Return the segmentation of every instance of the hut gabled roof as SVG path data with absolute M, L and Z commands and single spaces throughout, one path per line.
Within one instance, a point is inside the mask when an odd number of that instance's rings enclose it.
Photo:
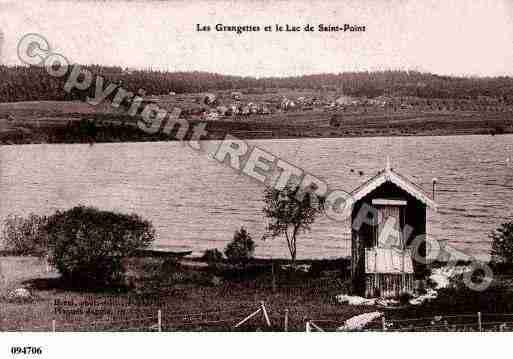
M 436 202 L 418 185 L 414 183 L 402 175 L 396 172 L 392 169 L 387 160 L 387 164 L 386 168 L 351 192 L 351 198 L 355 203 L 372 192 L 382 185 L 388 182 L 395 184 L 395 185 L 408 193 L 431 209 L 436 210 L 437 206 Z

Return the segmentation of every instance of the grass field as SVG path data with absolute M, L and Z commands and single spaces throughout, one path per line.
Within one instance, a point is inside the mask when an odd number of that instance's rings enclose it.
M 338 281 L 339 273 L 327 273 L 292 283 L 279 282 L 273 292 L 270 275 L 260 274 L 243 279 L 232 277 L 214 285 L 202 280 L 193 281 L 162 288 L 158 292 L 142 294 L 135 291 L 123 292 L 107 291 L 85 292 L 62 287 L 59 283 L 58 275 L 52 271 L 48 272 L 45 263 L 37 258 L 25 257 L 0 257 L 3 279 L 3 292 L 22 286 L 30 289 L 35 299 L 26 302 L 9 300 L 4 297 L 1 301 L 1 319 L 0 330 L 14 330 L 47 331 L 52 329 L 52 320 L 56 320 L 56 329 L 69 331 L 94 330 L 146 330 L 157 323 L 157 311 L 162 310 L 162 325 L 164 330 L 216 330 L 231 331 L 236 323 L 258 309 L 263 300 L 273 327 L 268 328 L 261 314 L 249 321 L 239 330 L 283 330 L 285 310 L 289 310 L 289 330 L 304 331 L 305 319 L 328 320 L 323 324 L 334 329 L 351 316 L 370 311 L 370 307 L 358 307 L 340 304 L 335 301 L 335 295 L 344 290 L 342 281 Z M 199 271 L 189 265 L 184 271 L 190 273 Z M 88 301 L 90 305 L 80 306 L 83 301 Z
M 164 271 L 158 276 L 147 275 L 152 267 L 162 269 L 161 258 L 130 259 L 127 273 L 137 284 L 130 289 L 80 290 L 67 287 L 60 279 L 58 274 L 37 257 L 0 257 L 2 285 L 0 291 L 0 331 L 51 331 L 55 325 L 55 331 L 152 331 L 158 328 L 158 312 L 161 312 L 161 327 L 163 331 L 284 331 L 286 314 L 289 331 L 305 331 L 306 320 L 311 320 L 328 332 L 342 326 L 346 320 L 356 315 L 376 311 L 384 312 L 390 330 L 425 331 L 478 331 L 478 312 L 482 312 L 482 330 L 513 330 L 512 276 L 510 267 L 505 273 L 497 276 L 493 286 L 483 292 L 450 288 L 440 291 L 438 299 L 419 305 L 402 305 L 386 308 L 382 306 L 340 304 L 335 295 L 350 293 L 347 269 L 347 260 L 301 261 L 313 265 L 309 273 L 291 276 L 278 268 L 286 261 L 275 262 L 274 286 L 269 260 L 254 260 L 246 269 L 211 267 L 198 260 L 184 260 L 178 270 Z M 6 296 L 13 288 L 29 288 L 32 297 L 26 300 L 14 299 Z M 263 302 L 272 326 L 267 325 L 263 313 L 259 313 L 237 329 L 234 325 L 261 308 Z M 371 323 L 367 329 L 382 330 L 381 319 Z
M 222 139 L 228 133 L 244 139 L 262 138 L 341 137 L 482 134 L 494 134 L 513 133 L 513 108 L 509 106 L 489 106 L 472 103 L 461 103 L 435 99 L 430 101 L 409 100 L 415 104 L 403 107 L 399 104 L 386 107 L 362 105 L 332 108 L 321 104 L 313 107 L 299 107 L 289 111 L 278 110 L 270 114 L 235 115 L 212 120 L 201 120 L 197 115 L 187 115 L 192 124 L 201 121 L 207 122 L 208 139 Z M 84 102 L 33 101 L 14 103 L 0 103 L 0 143 L 6 144 L 80 142 L 118 142 L 123 141 L 172 140 L 173 136 L 149 135 L 135 127 L 138 117 L 128 116 L 123 110 L 113 108 L 107 101 L 94 107 Z M 281 97 L 296 98 L 300 97 L 321 98 L 325 104 L 336 98 L 334 93 L 318 91 L 304 91 L 284 90 L 270 93 L 244 95 L 243 103 L 265 103 L 275 107 Z M 170 97 L 162 97 L 159 105 L 168 110 L 179 108 L 185 111 L 209 107 L 197 102 L 199 94 L 183 94 Z M 66 134 L 70 122 L 76 122 L 83 119 L 95 120 L 97 125 L 94 136 L 79 134 L 70 136 Z M 220 101 L 225 104 L 233 102 L 227 93 L 218 94 Z

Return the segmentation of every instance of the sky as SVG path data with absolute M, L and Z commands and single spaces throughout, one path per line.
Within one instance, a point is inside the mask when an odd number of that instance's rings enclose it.
M 414 0 L 278 1 L 249 0 L 227 1 L 180 1 L 126 1 L 0 0 L 0 63 L 12 65 L 21 63 L 16 54 L 17 43 L 24 34 L 36 32 L 44 36 L 49 42 L 53 50 L 64 55 L 74 63 L 113 65 L 132 68 L 149 68 L 173 71 L 204 71 L 247 76 L 291 76 L 304 74 L 393 69 L 416 70 L 446 75 L 496 76 L 513 74 L 513 0 Z M 316 27 L 320 24 L 346 24 L 365 26 L 366 32 L 325 33 L 317 32 L 247 32 L 239 35 L 233 32 L 197 32 L 196 25 L 260 25 L 275 24 L 301 26 L 310 24 Z

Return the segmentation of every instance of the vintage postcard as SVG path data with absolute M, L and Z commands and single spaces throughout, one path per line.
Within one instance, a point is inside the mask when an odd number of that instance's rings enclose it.
M 114 1 L 40 0 L 32 1 L 0 1 L 0 325 L 1 333 L 40 332 L 339 332 L 391 333 L 404 332 L 510 332 L 513 328 L 513 3 L 507 0 L 485 1 L 434 0 L 286 1 Z M 10 343 L 9 356 L 44 355 L 44 346 Z

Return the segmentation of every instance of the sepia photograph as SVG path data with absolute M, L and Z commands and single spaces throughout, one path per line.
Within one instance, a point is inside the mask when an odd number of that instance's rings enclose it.
M 405 332 L 512 332 L 513 326 L 513 4 L 510 0 L 447 1 L 425 0 L 172 1 L 0 0 L 0 335 L 31 333 L 138 332 L 207 332 L 338 333 L 340 339 L 371 335 L 395 335 Z M 10 339 L 7 354 L 16 357 L 49 355 L 44 346 Z

